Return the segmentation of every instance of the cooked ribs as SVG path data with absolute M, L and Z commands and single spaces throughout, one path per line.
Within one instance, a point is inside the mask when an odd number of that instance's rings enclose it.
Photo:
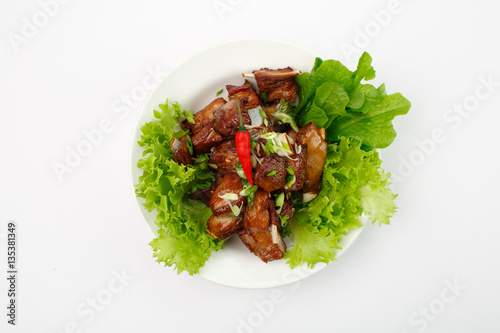
M 213 129 L 220 134 L 225 137 L 233 137 L 238 130 L 240 123 L 239 113 L 236 100 L 231 100 L 216 110 L 213 116 L 212 125 Z M 243 100 L 239 100 L 244 125 L 251 125 L 251 120 L 245 107 L 245 99 Z
M 212 210 L 214 214 L 218 215 L 231 212 L 231 207 L 234 206 L 241 207 L 247 200 L 246 196 L 241 196 L 240 193 L 243 189 L 242 180 L 237 174 L 233 173 L 226 173 L 223 178 L 221 183 L 215 190 L 209 202 L 209 205 Z M 223 196 L 227 194 L 233 194 L 237 197 L 234 199 L 227 199 Z
M 305 178 L 303 192 L 316 194 L 319 193 L 321 178 L 323 171 L 327 153 L 327 144 L 325 140 L 325 133 L 324 129 L 318 129 L 313 121 L 300 129 L 296 140 L 296 144 L 301 145 L 307 145 L 306 176 Z
M 232 138 L 232 140 L 228 140 L 218 145 L 213 148 L 210 155 L 209 166 L 219 172 L 223 172 L 225 173 L 230 172 L 235 173 L 237 164 L 239 161 L 236 149 L 235 142 Z
M 192 157 L 189 151 L 189 149 L 187 143 L 186 136 L 182 136 L 181 138 L 177 139 L 178 138 L 173 138 L 171 142 L 171 148 L 174 153 L 174 161 L 178 163 L 178 164 L 191 165 L 192 163 Z
M 300 71 L 294 71 L 291 67 L 281 69 L 273 70 L 267 68 L 263 68 L 253 72 L 256 80 L 258 89 L 262 97 L 264 92 L 267 96 L 267 101 L 270 102 L 284 98 L 294 103 L 299 86 L 294 80 L 294 77 L 300 74 Z
M 318 129 L 314 123 L 307 124 L 297 132 L 291 129 L 290 124 L 276 120 L 272 116 L 282 98 L 294 103 L 298 87 L 293 78 L 301 73 L 289 67 L 275 70 L 264 68 L 253 72 L 258 88 L 258 94 L 253 88 L 250 82 L 246 80 L 241 86 L 227 85 L 228 101 L 222 98 L 217 98 L 194 115 L 194 124 L 184 121 L 180 126 L 190 134 L 172 140 L 170 144 L 176 162 L 183 165 L 191 165 L 195 158 L 208 158 L 208 165 L 213 171 L 216 179 L 209 188 L 197 190 L 187 196 L 193 200 L 201 200 L 214 212 L 207 222 L 206 232 L 217 239 L 225 240 L 237 233 L 247 248 L 265 262 L 282 258 L 287 247 L 280 233 L 283 223 L 289 222 L 295 210 L 289 192 L 300 191 L 305 197 L 312 198 L 317 195 L 321 187 L 321 179 L 327 152 L 324 129 Z M 244 124 L 248 129 L 252 140 L 253 178 L 257 188 L 252 198 L 248 197 L 249 184 L 237 172 L 238 156 L 234 137 L 240 126 L 238 103 L 240 107 Z M 264 124 L 253 127 L 247 110 L 260 106 L 266 115 Z M 274 206 L 278 196 L 286 196 L 280 207 Z M 276 154 L 265 144 L 281 145 Z M 274 140 L 261 135 L 275 131 Z M 188 144 L 191 137 L 193 149 Z M 287 148 L 283 153 L 283 141 Z M 263 101 L 260 96 L 267 96 Z
M 245 106 L 247 109 L 251 109 L 263 104 L 262 103 L 257 94 L 248 80 L 245 80 L 244 84 L 240 86 L 226 85 L 226 88 L 228 92 L 228 96 L 230 100 L 235 98 L 236 95 L 240 100 L 247 98 L 247 102 Z

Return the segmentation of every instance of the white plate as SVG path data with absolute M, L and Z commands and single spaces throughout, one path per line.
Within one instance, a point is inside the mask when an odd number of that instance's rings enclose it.
M 240 85 L 245 81 L 240 74 L 264 67 L 273 68 L 281 68 L 289 66 L 297 70 L 308 71 L 312 68 L 316 55 L 310 51 L 296 45 L 274 40 L 246 39 L 222 43 L 206 49 L 187 59 L 169 73 L 147 99 L 140 112 L 136 121 L 131 142 L 130 155 L 131 179 L 133 185 L 137 183 L 142 171 L 137 168 L 137 161 L 142 157 L 142 150 L 136 143 L 140 137 L 140 126 L 153 119 L 153 110 L 168 99 L 179 102 L 183 109 L 198 111 L 215 99 L 215 94 L 227 84 Z M 316 264 L 312 269 L 305 266 L 292 269 L 283 260 L 264 263 L 247 249 L 237 237 L 232 237 L 225 245 L 224 249 L 213 254 L 201 271 L 199 276 L 222 285 L 244 288 L 265 288 L 281 286 L 301 280 L 317 272 L 327 266 L 323 263 Z M 156 238 L 157 228 L 154 222 L 156 212 L 148 212 L 143 206 L 143 199 L 137 198 L 137 204 L 144 221 Z M 362 228 L 349 232 L 341 242 L 343 249 L 337 251 L 336 258 L 340 257 L 357 238 Z M 221 97 L 228 97 L 225 90 Z

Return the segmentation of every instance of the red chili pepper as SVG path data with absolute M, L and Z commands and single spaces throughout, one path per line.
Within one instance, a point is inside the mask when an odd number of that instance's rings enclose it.
M 251 155 L 251 148 L 250 135 L 244 126 L 239 101 L 237 95 L 236 97 L 237 104 L 239 115 L 240 121 L 240 125 L 238 131 L 235 136 L 235 139 L 237 154 L 241 164 L 244 172 L 251 186 L 253 186 L 252 174 Z

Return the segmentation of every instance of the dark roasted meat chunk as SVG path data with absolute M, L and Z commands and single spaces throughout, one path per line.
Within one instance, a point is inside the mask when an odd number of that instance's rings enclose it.
M 260 187 L 269 192 L 283 188 L 286 182 L 287 171 L 286 170 L 286 163 L 283 157 L 282 157 L 277 154 L 271 154 L 271 155 L 264 157 L 259 164 L 256 169 L 254 177 L 254 182 Z
M 233 173 L 226 173 L 223 178 L 221 183 L 215 190 L 209 202 L 209 205 L 212 210 L 214 214 L 218 215 L 230 212 L 231 210 L 231 206 L 235 206 L 240 207 L 247 201 L 247 197 L 239 195 L 240 191 L 243 190 L 242 180 L 237 174 Z M 233 196 L 235 198 L 224 198 L 229 196 Z
M 253 72 L 256 80 L 259 92 L 261 97 L 264 92 L 267 96 L 267 101 L 269 102 L 283 98 L 295 103 L 296 94 L 299 88 L 298 84 L 294 81 L 294 77 L 300 74 L 300 71 L 294 71 L 291 67 L 281 69 L 273 70 L 267 68 L 263 68 Z
M 269 208 L 269 202 L 271 198 L 269 193 L 260 188 L 255 193 L 254 201 L 251 206 L 246 209 L 243 222 L 244 228 L 248 230 L 252 229 L 263 230 L 267 229 L 270 223 Z
M 248 110 L 256 107 L 262 104 L 257 94 L 254 90 L 252 86 L 249 81 L 245 80 L 244 84 L 240 86 L 226 85 L 226 90 L 227 88 L 229 98 L 234 100 L 236 95 L 240 100 L 247 98 L 247 102 L 245 106 Z
M 291 200 L 287 199 L 286 201 L 285 199 L 283 206 L 279 215 L 282 217 L 288 216 L 286 221 L 289 222 L 291 219 L 295 211 L 295 210 L 293 207 L 293 203 Z
M 286 245 L 279 233 L 274 225 L 272 225 L 264 230 L 251 230 L 243 229 L 239 231 L 238 235 L 248 249 L 266 263 L 270 261 L 283 258 L 286 249 Z
M 234 140 L 228 140 L 213 148 L 210 155 L 209 166 L 217 171 L 226 173 L 229 172 L 236 172 L 236 166 L 239 161 Z
M 303 188 L 306 174 L 307 150 L 307 145 L 303 144 L 304 145 L 297 145 L 296 152 L 289 157 L 291 158 L 286 159 L 287 165 L 291 167 L 295 175 L 295 181 L 290 188 L 285 188 L 283 192 L 289 192 L 301 190 Z
M 231 137 L 235 135 L 238 130 L 240 123 L 239 113 L 236 100 L 231 100 L 221 107 L 216 110 L 213 117 L 212 125 L 215 131 L 223 136 L 227 137 Z M 251 120 L 245 107 L 245 100 L 239 100 L 244 125 L 251 125 Z
M 218 133 L 213 130 L 210 126 L 205 126 L 196 134 L 192 137 L 192 141 L 195 153 L 204 153 L 209 152 L 212 147 L 213 147 L 226 139 Z
M 269 193 L 259 188 L 255 194 L 254 202 L 246 211 L 244 216 L 243 223 L 244 229 L 240 230 L 238 234 L 240 238 L 248 249 L 259 257 L 262 261 L 266 262 L 282 258 L 286 249 L 286 245 L 283 240 L 279 232 L 281 226 L 281 222 L 275 208 L 273 199 Z
M 209 202 L 213 194 L 213 191 L 215 190 L 208 188 L 210 189 L 200 189 L 188 195 L 188 198 L 192 200 L 197 200 L 201 201 L 207 206 L 209 206 Z
M 278 213 L 277 213 L 273 198 L 271 197 L 269 201 L 269 208 L 270 226 L 272 226 L 273 225 L 277 227 L 278 231 L 281 227 L 281 222 Z
M 203 109 L 196 113 L 194 116 L 195 124 L 190 124 L 192 132 L 196 134 L 201 131 L 205 127 L 211 125 L 215 111 L 220 107 L 227 103 L 223 98 L 217 98 L 208 105 Z
M 187 165 L 191 165 L 192 163 L 192 157 L 189 151 L 187 140 L 186 136 L 182 136 L 181 138 L 177 139 L 178 138 L 173 138 L 170 146 L 174 153 L 174 161 L 178 163 L 179 164 Z
M 324 129 L 318 129 L 313 121 L 300 129 L 297 138 L 296 143 L 299 145 L 307 144 L 307 150 L 306 174 L 303 191 L 308 192 L 311 190 L 319 192 L 318 182 L 320 184 L 327 153 L 327 144 L 325 140 L 325 133 Z
M 212 215 L 209 219 L 207 223 L 207 232 L 212 236 L 219 239 L 224 240 L 229 238 L 235 233 L 243 227 L 242 219 L 238 217 L 232 216 L 226 213 L 227 214 L 216 215 Z

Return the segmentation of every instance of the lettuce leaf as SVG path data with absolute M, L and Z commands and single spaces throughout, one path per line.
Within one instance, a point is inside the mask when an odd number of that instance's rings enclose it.
M 207 165 L 206 159 L 197 159 L 193 166 L 178 165 L 173 159 L 173 153 L 169 146 L 173 137 L 177 137 L 187 134 L 180 128 L 180 121 L 184 119 L 192 120 L 192 113 L 181 109 L 180 105 L 175 102 L 170 105 L 168 101 L 160 106 L 160 111 L 154 110 L 155 119 L 141 127 L 141 140 L 137 143 L 144 148 L 143 158 L 139 160 L 137 165 L 143 172 L 136 187 L 136 195 L 145 199 L 144 207 L 149 211 L 157 210 L 155 222 L 158 227 L 159 236 L 150 243 L 158 262 L 162 262 L 168 266 L 174 265 L 178 273 L 186 271 L 190 274 L 198 273 L 213 252 L 219 250 L 222 246 L 222 242 L 210 236 L 205 232 L 207 220 L 212 214 L 211 210 L 201 202 L 188 199 L 187 195 L 198 188 L 205 188 L 210 186 L 213 176 Z
M 364 150 L 360 141 L 352 138 L 341 137 L 338 144 L 329 144 L 322 184 L 322 189 L 315 200 L 301 206 L 297 204 L 297 209 L 292 219 L 292 233 L 293 245 L 285 254 L 286 262 L 293 268 L 304 263 L 311 267 L 318 262 L 323 262 L 327 263 L 335 259 L 335 250 L 340 248 L 339 242 L 342 236 L 347 234 L 350 230 L 359 228 L 362 224 L 359 218 L 363 213 L 371 217 L 371 223 L 388 224 L 390 218 L 396 210 L 394 200 L 396 196 L 389 188 L 389 179 L 390 175 L 381 169 L 381 161 L 376 150 Z
M 396 135 L 392 125 L 392 120 L 398 115 L 406 114 L 409 110 L 411 105 L 408 100 L 398 93 L 387 96 L 383 83 L 378 89 L 369 84 L 360 84 L 364 80 L 370 80 L 375 78 L 375 71 L 372 65 L 372 57 L 364 51 L 358 62 L 357 68 L 353 73 L 338 61 L 334 60 L 321 61 L 318 57 L 310 73 L 304 73 L 296 78 L 301 88 L 299 94 L 299 104 L 295 111 L 300 127 L 314 121 L 318 127 L 326 128 L 328 142 L 338 141 L 340 137 L 352 137 L 361 141 L 366 148 L 385 148 L 391 144 Z
M 337 141 L 342 136 L 355 138 L 363 142 L 364 145 L 373 148 L 385 148 L 391 144 L 396 137 L 396 133 L 392 124 L 392 120 L 398 115 L 404 115 L 410 110 L 411 103 L 399 93 L 395 93 L 384 97 L 379 103 L 371 107 L 364 113 L 360 113 L 347 117 L 338 117 L 334 119 L 331 126 L 326 129 L 327 137 L 328 141 Z

